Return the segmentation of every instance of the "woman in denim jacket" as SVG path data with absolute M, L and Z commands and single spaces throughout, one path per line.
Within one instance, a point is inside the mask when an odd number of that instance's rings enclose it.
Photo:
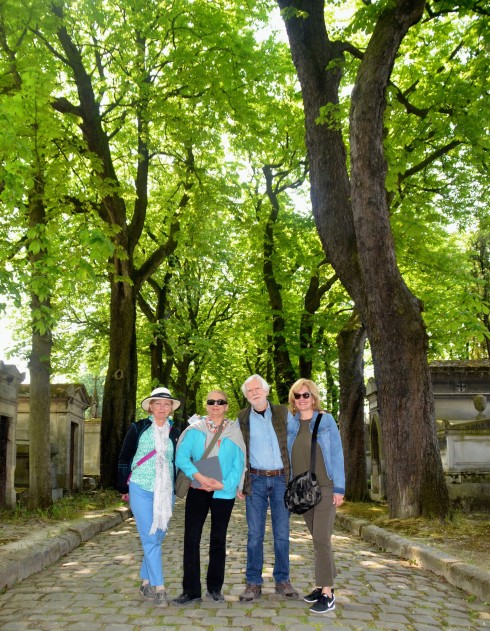
M 342 504 L 345 491 L 345 478 L 343 453 L 339 430 L 331 414 L 322 411 L 318 388 L 312 380 L 300 379 L 292 385 L 289 394 L 289 410 L 287 432 L 288 451 L 291 464 L 291 478 L 309 469 L 311 453 L 311 437 L 318 414 L 322 414 L 317 435 L 317 453 L 315 470 L 322 493 L 322 502 L 302 515 L 312 537 L 314 546 L 316 586 L 311 593 L 304 597 L 305 602 L 312 603 L 310 611 L 316 614 L 323 614 L 335 609 L 335 599 L 333 585 L 336 571 L 331 544 L 331 539 L 336 513 L 336 508 Z

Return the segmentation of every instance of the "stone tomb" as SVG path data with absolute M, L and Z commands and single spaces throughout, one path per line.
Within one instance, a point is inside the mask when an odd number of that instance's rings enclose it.
M 85 410 L 90 406 L 91 400 L 83 384 L 51 384 L 50 401 L 50 433 L 53 487 L 53 499 L 58 499 L 64 492 L 81 491 L 83 487 L 84 425 Z M 19 402 L 17 428 L 17 454 L 19 462 L 16 473 L 16 485 L 29 487 L 28 467 L 29 425 L 30 404 L 29 385 L 24 385 L 19 388 Z
M 437 431 L 443 467 L 452 503 L 467 510 L 477 510 L 490 511 L 490 406 L 488 402 L 490 395 L 490 360 L 485 360 L 473 361 L 442 361 L 430 363 L 430 369 L 434 395 Z M 381 431 L 381 425 L 377 403 L 377 391 L 374 379 L 368 379 L 366 392 L 369 408 L 369 430 L 371 457 L 371 496 L 375 499 L 386 499 L 385 476 L 385 467 Z
M 16 463 L 16 446 L 17 405 L 18 389 L 20 384 L 25 377 L 25 373 L 20 373 L 14 365 L 7 365 L 0 361 L 0 508 L 14 508 L 16 504 L 16 493 L 14 484 Z

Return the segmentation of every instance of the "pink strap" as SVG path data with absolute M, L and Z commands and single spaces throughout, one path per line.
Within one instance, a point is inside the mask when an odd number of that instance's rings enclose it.
M 148 460 L 156 453 L 156 449 L 153 449 L 153 450 L 140 459 L 133 468 L 128 477 L 127 482 L 128 484 L 131 477 L 133 471 L 138 467 Z

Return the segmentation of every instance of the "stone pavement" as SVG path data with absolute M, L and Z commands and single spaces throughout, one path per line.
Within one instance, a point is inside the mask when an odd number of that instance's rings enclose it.
M 143 601 L 138 593 L 141 552 L 134 521 L 130 518 L 88 539 L 45 569 L 17 582 L 0 594 L 0 627 L 2 631 L 42 630 L 135 631 L 168 630 L 220 631 L 227 629 L 246 629 L 307 631 L 328 628 L 347 631 L 382 630 L 405 631 L 476 631 L 490 628 L 490 611 L 488 604 L 451 585 L 443 578 L 389 553 L 381 552 L 371 544 L 338 528 L 333 537 L 338 573 L 336 584 L 336 609 L 323 616 L 312 615 L 303 601 L 287 601 L 274 594 L 271 565 L 273 558 L 270 519 L 267 523 L 264 594 L 260 602 L 240 604 L 237 597 L 243 588 L 247 530 L 243 503 L 237 501 L 229 528 L 227 570 L 224 589 L 226 603 L 203 602 L 185 607 L 154 608 L 152 601 Z M 291 576 L 293 584 L 303 595 L 313 587 L 312 569 L 313 563 L 312 544 L 301 517 L 291 518 Z M 171 598 L 181 593 L 181 578 L 183 527 L 183 502 L 178 499 L 163 549 L 164 568 L 167 590 Z M 203 538 L 203 577 L 209 530 L 206 526 Z M 68 542 L 70 532 L 63 535 Z

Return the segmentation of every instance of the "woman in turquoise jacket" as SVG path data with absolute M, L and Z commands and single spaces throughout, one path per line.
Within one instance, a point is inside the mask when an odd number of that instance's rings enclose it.
M 193 480 L 186 497 L 183 572 L 183 593 L 172 602 L 178 605 L 184 605 L 191 602 L 201 600 L 200 559 L 200 544 L 202 531 L 208 512 L 211 512 L 211 525 L 207 579 L 207 598 L 219 602 L 224 600 L 222 589 L 224 578 L 226 554 L 226 533 L 237 493 L 242 491 L 246 459 L 246 449 L 238 422 L 225 418 L 228 407 L 227 394 L 220 390 L 214 390 L 208 394 L 206 403 L 207 415 L 198 418 L 182 433 L 177 447 L 176 466 Z M 222 427 L 220 436 L 207 457 L 218 456 L 223 481 L 206 476 L 199 472 L 193 462 L 201 459 L 207 447 L 220 427 Z
M 304 514 L 303 517 L 313 539 L 315 563 L 315 577 L 316 585 L 312 592 L 304 597 L 305 601 L 312 604 L 310 611 L 316 614 L 324 614 L 336 608 L 333 585 L 336 571 L 331 544 L 331 539 L 337 507 L 343 503 L 345 488 L 344 460 L 340 435 L 337 425 L 331 414 L 322 411 L 318 388 L 312 380 L 301 379 L 294 383 L 289 392 L 289 409 L 287 432 L 288 451 L 291 465 L 291 478 L 310 469 L 312 432 L 318 415 L 321 414 L 317 437 L 315 472 L 322 492 L 322 501 Z

